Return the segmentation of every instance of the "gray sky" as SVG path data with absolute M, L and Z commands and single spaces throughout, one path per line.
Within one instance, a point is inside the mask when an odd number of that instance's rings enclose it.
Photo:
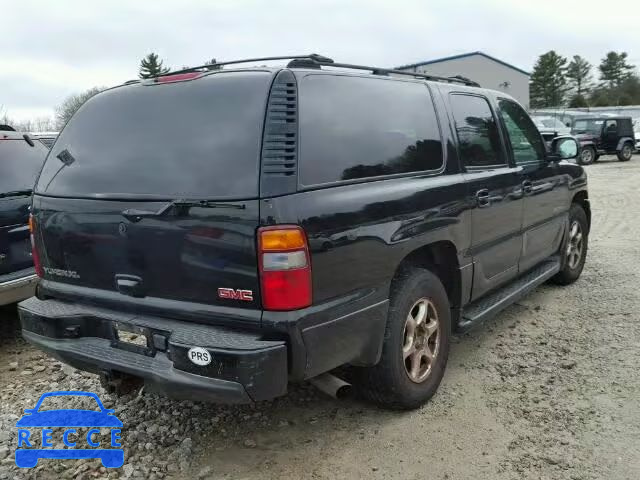
M 637 18 L 637 0 L 617 0 L 614 8 L 608 8 L 599 0 L 391 0 L 271 0 L 265 1 L 243 0 L 110 0 L 98 3 L 88 0 L 20 0 L 3 3 L 0 24 L 2 47 L 0 58 L 0 104 L 9 116 L 20 120 L 53 114 L 53 109 L 68 95 L 95 86 L 111 86 L 136 77 L 140 59 L 149 52 L 157 52 L 167 65 L 175 68 L 202 63 L 213 56 L 219 60 L 285 54 L 320 53 L 344 62 L 394 66 L 466 52 L 480 50 L 529 71 L 540 54 L 553 48 L 565 57 L 580 54 L 596 65 L 608 50 L 627 50 L 633 63 L 640 64 L 640 28 L 631 26 Z

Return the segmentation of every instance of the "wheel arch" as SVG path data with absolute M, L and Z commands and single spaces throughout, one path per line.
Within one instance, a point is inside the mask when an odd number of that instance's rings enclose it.
M 588 196 L 588 192 L 585 190 L 583 190 L 578 192 L 573 196 L 572 200 L 572 204 L 575 203 L 581 206 L 585 212 L 587 217 L 588 226 L 589 232 L 591 228 L 591 220 L 592 216 L 591 211 L 590 204 Z
M 628 143 L 631 145 L 632 149 L 635 147 L 634 142 L 632 137 L 623 137 L 619 139 L 617 147 L 617 151 L 620 151 L 625 144 Z
M 402 278 L 404 272 L 410 268 L 415 267 L 428 269 L 438 277 L 442 283 L 448 296 L 450 305 L 453 308 L 461 306 L 461 302 L 462 282 L 457 248 L 451 241 L 443 240 L 424 245 L 410 252 L 401 260 L 396 269 L 392 280 L 391 287 L 393 290 L 393 285 Z

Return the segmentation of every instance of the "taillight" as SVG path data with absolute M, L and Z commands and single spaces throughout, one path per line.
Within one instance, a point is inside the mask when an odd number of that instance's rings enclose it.
M 295 226 L 271 226 L 258 229 L 258 248 L 262 298 L 263 307 L 267 310 L 284 311 L 300 309 L 310 306 L 312 302 L 312 285 L 310 259 L 306 236 L 302 228 Z
M 31 247 L 32 249 L 32 257 L 35 269 L 37 275 L 42 278 L 44 273 L 37 250 L 35 244 L 35 231 L 36 227 L 35 222 L 33 215 L 30 215 L 28 224 L 29 226 Z

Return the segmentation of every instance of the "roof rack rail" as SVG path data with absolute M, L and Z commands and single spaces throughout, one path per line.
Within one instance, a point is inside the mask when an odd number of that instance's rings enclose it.
M 311 54 L 307 55 L 274 56 L 270 57 L 262 57 L 222 62 L 217 62 L 213 64 L 207 64 L 183 69 L 175 71 L 171 71 L 158 77 L 168 76 L 185 73 L 214 70 L 221 66 L 265 61 L 288 60 L 298 60 L 310 62 L 317 62 L 318 65 L 325 63 L 333 63 L 333 59 L 316 54 Z
M 461 76 L 447 77 L 443 77 L 421 73 L 404 71 L 400 70 L 370 66 L 347 64 L 332 62 L 326 62 L 310 59 L 315 62 L 316 65 L 320 66 L 369 71 L 375 75 L 389 76 L 389 74 L 410 76 L 416 78 L 433 81 L 451 83 L 459 83 L 467 86 L 480 87 L 478 83 Z M 294 68 L 298 65 L 291 61 L 289 65 L 290 68 Z
M 221 66 L 264 61 L 286 60 L 290 60 L 287 66 L 290 68 L 311 68 L 330 67 L 369 71 L 375 75 L 387 76 L 390 74 L 410 76 L 416 78 L 433 81 L 449 83 L 457 83 L 474 87 L 480 87 L 479 83 L 462 76 L 443 77 L 422 73 L 405 71 L 387 68 L 360 65 L 337 63 L 332 59 L 318 54 L 284 56 L 264 57 L 230 61 L 198 66 L 170 72 L 161 76 L 169 76 L 179 74 L 192 72 L 214 70 Z

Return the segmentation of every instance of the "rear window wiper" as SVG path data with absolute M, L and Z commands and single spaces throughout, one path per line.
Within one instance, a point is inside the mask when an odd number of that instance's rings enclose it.
M 243 204 L 225 203 L 206 200 L 197 200 L 177 199 L 166 204 L 156 211 L 151 211 L 135 209 L 127 209 L 121 212 L 124 217 L 133 222 L 137 222 L 146 217 L 162 217 L 175 210 L 178 212 L 186 210 L 192 207 L 209 208 L 220 208 L 245 209 L 247 205 Z
M 34 192 L 30 189 L 26 189 L 22 190 L 18 190 L 5 192 L 0 193 L 0 198 L 12 197 L 23 196 L 29 196 Z

